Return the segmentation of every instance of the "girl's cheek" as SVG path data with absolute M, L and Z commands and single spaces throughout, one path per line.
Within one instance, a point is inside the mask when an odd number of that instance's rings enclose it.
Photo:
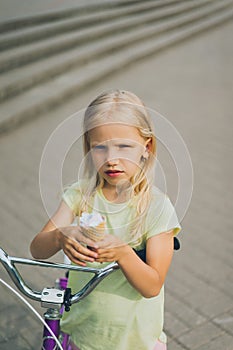
M 100 157 L 94 156 L 96 157 L 92 157 L 93 162 L 95 167 L 97 170 L 98 172 L 103 165 L 104 163 L 104 158 L 99 156 Z

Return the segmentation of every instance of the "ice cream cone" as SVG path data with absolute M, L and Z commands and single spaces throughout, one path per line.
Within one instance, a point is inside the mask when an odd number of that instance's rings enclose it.
M 105 217 L 100 215 L 99 213 L 82 213 L 82 215 L 80 219 L 80 225 L 83 229 L 83 232 L 86 237 L 94 241 L 98 241 L 103 239 L 104 237 L 106 225 L 105 224 Z

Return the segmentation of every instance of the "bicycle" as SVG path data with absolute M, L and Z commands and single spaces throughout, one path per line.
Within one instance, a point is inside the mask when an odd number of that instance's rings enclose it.
M 80 301 L 86 297 L 101 281 L 111 273 L 119 268 L 115 262 L 101 269 L 54 263 L 28 259 L 15 257 L 10 257 L 0 246 L 0 261 L 8 273 L 18 290 L 20 290 L 23 294 L 30 299 L 40 302 L 42 307 L 47 309 L 44 315 L 45 324 L 44 325 L 42 346 L 42 350 L 56 350 L 60 349 L 65 350 L 71 350 L 71 346 L 69 344 L 69 335 L 61 332 L 60 329 L 60 321 L 64 309 L 69 312 L 71 305 Z M 94 274 L 94 275 L 86 285 L 79 291 L 72 296 L 70 288 L 67 288 L 67 277 L 63 277 L 59 279 L 58 285 L 50 288 L 45 288 L 40 292 L 32 290 L 25 282 L 15 265 L 15 264 L 19 264 L 62 269 L 68 271 L 82 271 Z
M 64 310 L 68 312 L 73 304 L 79 302 L 92 292 L 92 290 L 105 278 L 110 274 L 120 268 L 116 262 L 114 262 L 100 269 L 80 266 L 56 263 L 42 261 L 16 257 L 10 257 L 0 246 L 0 261 L 19 291 L 29 299 L 41 302 L 41 306 L 47 309 L 43 316 L 44 316 L 44 324 L 42 344 L 42 350 L 73 350 L 69 342 L 69 335 L 60 331 L 60 321 Z M 67 288 L 68 277 L 61 277 L 55 286 L 50 288 L 45 288 L 41 291 L 34 291 L 27 285 L 15 265 L 18 264 L 51 268 L 56 268 L 68 271 L 80 271 L 95 274 L 84 287 L 72 296 L 70 288 Z M 145 249 L 136 252 L 144 262 L 146 254 Z M 176 236 L 174 239 L 174 250 L 180 249 L 180 244 Z

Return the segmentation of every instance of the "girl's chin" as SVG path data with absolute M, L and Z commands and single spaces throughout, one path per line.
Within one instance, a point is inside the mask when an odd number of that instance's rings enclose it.
M 132 187 L 131 181 L 129 179 L 125 179 L 114 177 L 109 179 L 105 179 L 105 187 L 111 186 L 116 188 L 117 193 L 118 192 L 130 190 Z

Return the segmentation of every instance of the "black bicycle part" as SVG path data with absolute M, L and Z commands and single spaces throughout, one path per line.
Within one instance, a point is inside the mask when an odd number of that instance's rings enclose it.
M 146 262 L 146 248 L 139 250 L 133 249 L 135 252 L 139 257 L 142 261 Z M 174 250 L 179 250 L 180 248 L 180 243 L 177 237 L 174 237 Z
M 70 311 L 71 303 L 71 288 L 66 288 L 64 296 L 64 303 L 65 311 L 68 312 Z

